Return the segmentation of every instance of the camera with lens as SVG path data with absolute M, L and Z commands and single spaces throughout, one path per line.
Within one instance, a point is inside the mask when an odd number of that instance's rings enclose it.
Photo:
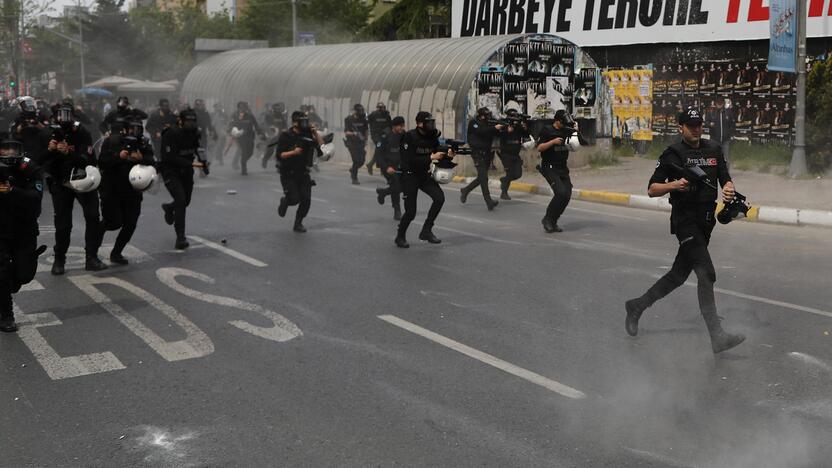
M 443 153 L 447 154 L 449 150 L 453 151 L 455 155 L 471 155 L 472 151 L 470 147 L 466 146 L 466 142 L 458 140 L 452 139 L 445 139 L 443 144 L 439 146 L 437 151 Z

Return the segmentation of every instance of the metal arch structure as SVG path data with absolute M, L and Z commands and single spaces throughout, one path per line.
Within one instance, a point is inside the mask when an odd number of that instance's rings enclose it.
M 545 38 L 557 43 L 572 44 L 558 36 L 546 35 L 510 35 L 504 36 L 474 37 L 346 44 L 300 47 L 239 50 L 225 52 L 206 59 L 191 70 L 182 86 L 182 100 L 189 102 L 201 97 L 210 105 L 218 101 L 227 109 L 234 109 L 237 101 L 248 101 L 258 113 L 267 103 L 284 102 L 288 110 L 296 109 L 303 104 L 312 104 L 332 130 L 338 130 L 356 102 L 372 110 L 377 102 L 384 102 L 393 115 L 402 115 L 411 127 L 417 111 L 430 111 L 436 116 L 438 128 L 451 137 L 464 134 L 471 107 L 468 101 L 473 86 L 482 67 L 507 44 L 532 38 Z M 594 66 L 591 60 L 584 55 L 586 66 Z

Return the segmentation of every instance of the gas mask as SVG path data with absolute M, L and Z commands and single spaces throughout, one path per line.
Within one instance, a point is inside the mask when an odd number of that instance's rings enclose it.
M 304 117 L 297 120 L 297 124 L 298 128 L 301 133 L 308 133 L 311 129 L 308 118 Z

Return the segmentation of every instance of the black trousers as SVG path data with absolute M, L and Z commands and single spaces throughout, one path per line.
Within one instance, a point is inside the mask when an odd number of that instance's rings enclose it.
M 383 169 L 381 163 L 382 159 L 381 154 L 382 150 L 378 146 L 378 142 L 373 138 L 373 145 L 375 149 L 372 157 L 368 165 L 372 167 L 375 166 L 379 168 Z
M 477 172 L 477 178 L 461 190 L 465 192 L 470 192 L 478 186 L 480 187 L 486 203 L 490 204 L 492 201 L 488 185 L 488 173 L 493 156 L 490 150 L 489 151 L 481 150 L 474 150 L 472 156 Z
M 559 171 L 550 167 L 543 167 L 543 175 L 554 192 L 554 196 L 547 207 L 546 213 L 546 217 L 556 224 L 568 205 L 571 199 L 573 185 L 569 176 L 568 172 Z
M 182 240 L 185 236 L 186 208 L 190 205 L 194 184 L 193 169 L 183 172 L 172 172 L 163 174 L 164 182 L 167 189 L 174 200 L 170 203 L 164 205 L 173 208 L 174 216 L 174 227 L 177 238 Z
M 21 287 L 34 279 L 37 269 L 36 243 L 38 235 L 34 234 L 26 236 L 14 236 L 10 238 L 0 239 L 0 319 L 10 319 L 14 317 L 13 311 L 12 294 L 18 292 Z
M 715 204 L 708 203 L 681 209 L 674 207 L 671 217 L 672 229 L 679 242 L 679 248 L 671 270 L 657 281 L 641 298 L 642 305 L 646 308 L 684 284 L 691 272 L 695 273 L 698 281 L 697 294 L 701 313 L 709 328 L 719 326 L 714 294 L 714 286 L 716 279 L 715 269 L 708 248 L 711 234 L 715 225 Z
M 298 206 L 295 219 L 298 223 L 307 216 L 311 206 L 311 192 L 313 184 L 310 174 L 306 171 L 301 171 L 297 172 L 281 172 L 280 179 L 288 206 Z
M 138 220 L 141 214 L 142 194 L 138 192 L 122 192 L 113 191 L 101 193 L 101 206 L 103 222 L 103 231 L 110 231 L 119 230 L 112 252 L 120 254 L 131 239 L 136 229 Z
M 366 146 L 362 143 L 359 144 L 351 143 L 347 145 L 352 161 L 352 165 L 350 169 L 350 174 L 353 179 L 357 178 L 358 170 L 364 165 L 366 158 Z
M 425 193 L 433 200 L 423 227 L 423 231 L 428 231 L 432 229 L 436 219 L 444 204 L 445 198 L 444 193 L 439 185 L 428 173 L 416 175 L 414 174 L 401 174 L 401 180 L 402 192 L 404 199 L 405 212 L 400 222 L 398 229 L 399 236 L 404 236 L 410 224 L 415 218 L 417 207 L 417 198 L 419 190 Z
M 501 178 L 501 189 L 504 193 L 508 191 L 511 182 L 522 177 L 523 169 L 523 162 L 519 153 L 515 154 L 501 152 L 500 158 L 506 172 L 505 177 Z
M 78 201 L 82 208 L 85 221 L 85 251 L 87 256 L 97 256 L 101 242 L 102 236 L 99 206 L 99 196 L 97 191 L 85 193 L 78 193 L 53 180 L 49 184 L 53 204 L 56 241 L 54 251 L 56 257 L 65 257 L 69 247 L 73 221 L 73 215 L 74 201 Z
M 253 139 L 237 139 L 238 150 L 239 148 L 238 156 L 240 159 L 240 166 L 242 174 L 247 174 L 247 164 L 249 160 L 252 156 L 254 152 L 255 145 Z
M 398 173 L 388 174 L 386 171 L 387 168 L 381 168 L 383 175 L 387 181 L 388 186 L 380 190 L 380 193 L 386 196 L 389 195 L 391 199 L 392 206 L 396 209 L 400 209 L 401 204 L 400 201 L 401 188 L 400 177 Z

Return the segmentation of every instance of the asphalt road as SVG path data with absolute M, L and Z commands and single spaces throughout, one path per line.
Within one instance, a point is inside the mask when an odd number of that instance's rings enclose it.
M 161 221 L 166 192 L 146 197 L 139 228 L 128 252 L 132 264 L 91 275 L 82 270 L 80 253 L 64 278 L 50 276 L 48 257 L 34 283 L 15 297 L 23 327 L 18 335 L 0 335 L 0 466 L 451 466 L 660 467 L 667 466 L 790 467 L 828 466 L 832 456 L 832 279 L 832 237 L 828 230 L 742 223 L 717 228 L 711 250 L 717 266 L 718 305 L 726 327 L 749 336 L 743 346 L 714 358 L 692 286 L 684 287 L 645 313 L 637 339 L 625 335 L 623 301 L 642 293 L 671 264 L 675 250 L 666 213 L 573 202 L 561 222 L 564 234 L 546 235 L 539 224 L 548 197 L 516 195 L 490 213 L 476 192 L 461 206 L 456 185 L 446 186 L 447 201 L 435 232 L 444 242 L 437 247 L 417 241 L 418 225 L 411 226 L 409 251 L 395 248 L 392 209 L 376 204 L 374 190 L 380 179 L 362 175 L 363 185 L 351 187 L 346 170 L 332 166 L 317 174 L 307 234 L 291 232 L 291 217 L 276 217 L 279 183 L 272 171 L 243 178 L 217 166 L 209 179 L 199 179 L 187 221 L 193 247 L 183 254 L 173 251 L 173 230 Z M 51 203 L 45 198 L 41 241 L 52 246 Z M 77 207 L 73 249 L 81 252 L 83 224 Z M 423 220 L 427 204 L 422 195 L 417 222 Z

